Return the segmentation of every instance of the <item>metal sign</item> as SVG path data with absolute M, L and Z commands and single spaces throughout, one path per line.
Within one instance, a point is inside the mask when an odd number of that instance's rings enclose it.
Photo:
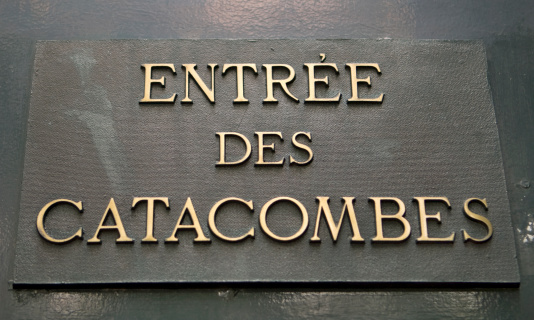
M 479 283 L 518 284 L 519 278 L 497 130 L 487 81 L 485 53 L 481 42 L 459 41 L 331 40 L 235 40 L 129 40 L 125 41 L 44 41 L 37 44 L 29 121 L 14 279 L 15 285 L 145 283 L 267 282 L 428 283 Z

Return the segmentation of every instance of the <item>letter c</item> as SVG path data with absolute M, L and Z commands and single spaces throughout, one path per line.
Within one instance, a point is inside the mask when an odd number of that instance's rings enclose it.
M 44 228 L 44 219 L 50 208 L 58 204 L 65 203 L 71 204 L 77 208 L 80 213 L 84 212 L 83 211 L 82 201 L 76 202 L 66 199 L 56 199 L 46 204 L 41 210 L 38 215 L 37 220 L 37 229 L 40 235 L 46 240 L 50 242 L 59 244 L 66 243 L 73 240 L 77 238 L 82 238 L 83 230 L 82 228 L 79 228 L 77 232 L 71 236 L 67 238 L 63 239 L 56 239 L 52 237 L 47 234 Z
M 217 211 L 221 205 L 225 204 L 224 203 L 232 201 L 237 202 L 244 204 L 253 212 L 253 202 L 248 200 L 248 202 L 242 199 L 233 197 L 229 197 L 221 200 L 214 205 L 210 211 L 209 216 L 209 226 L 212 232 L 219 238 L 223 240 L 231 242 L 235 242 L 243 240 L 248 237 L 254 238 L 254 228 L 252 228 L 245 234 L 241 236 L 237 237 L 229 237 L 222 234 L 217 228 L 215 222 L 215 218 Z

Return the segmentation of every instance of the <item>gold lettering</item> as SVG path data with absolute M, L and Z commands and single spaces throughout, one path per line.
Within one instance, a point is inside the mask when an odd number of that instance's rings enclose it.
M 99 225 L 95 233 L 94 237 L 88 240 L 89 245 L 94 243 L 97 244 L 101 243 L 101 241 L 98 237 L 100 232 L 103 230 L 115 230 L 119 232 L 120 237 L 116 239 L 116 243 L 129 243 L 133 242 L 133 239 L 129 238 L 126 234 L 124 227 L 114 200 L 115 199 L 111 198 Z M 109 212 L 111 212 L 115 223 L 115 225 L 104 225 L 105 222 L 108 216 Z
M 169 102 L 174 103 L 176 96 L 175 92 L 170 98 L 164 99 L 151 99 L 151 85 L 154 83 L 159 83 L 164 89 L 165 85 L 165 77 L 161 77 L 160 79 L 152 79 L 152 68 L 168 68 L 172 70 L 173 74 L 176 74 L 174 64 L 142 64 L 141 67 L 145 69 L 145 76 L 144 97 L 139 101 L 142 103 L 156 103 Z
M 486 199 L 471 198 L 464 201 L 464 212 L 468 218 L 474 221 L 482 222 L 488 230 L 486 236 L 482 238 L 475 238 L 471 236 L 464 230 L 462 230 L 464 242 L 470 241 L 474 242 L 479 243 L 485 242 L 491 239 L 493 232 L 493 228 L 491 222 L 486 218 L 480 215 L 476 214 L 469 209 L 469 204 L 472 202 L 477 202 L 481 203 L 484 207 L 487 212 L 488 208 Z
M 221 200 L 216 203 L 210 211 L 208 220 L 210 229 L 217 237 L 223 240 L 231 242 L 235 242 L 243 240 L 249 237 L 254 238 L 254 228 L 252 228 L 245 234 L 241 236 L 237 237 L 229 237 L 224 235 L 218 230 L 215 222 L 215 218 L 217 211 L 221 205 L 231 201 L 238 202 L 245 204 L 249 208 L 252 213 L 253 211 L 253 201 L 246 201 L 242 199 L 233 197 L 229 197 Z
M 377 235 L 371 240 L 374 242 L 398 242 L 406 240 L 410 235 L 411 228 L 409 222 L 404 218 L 405 210 L 405 205 L 400 199 L 392 197 L 370 197 L 369 199 L 374 202 L 375 206 L 376 226 L 376 231 Z M 404 232 L 401 236 L 393 238 L 388 238 L 384 237 L 383 233 L 382 220 L 385 219 L 392 219 L 400 221 L 403 224 Z M 382 201 L 391 201 L 396 203 L 399 209 L 395 215 L 383 215 L 382 212 L 381 205 Z
M 291 156 L 290 155 L 290 159 L 289 164 L 305 165 L 309 164 L 313 159 L 314 156 L 312 151 L 311 148 L 306 145 L 300 143 L 296 140 L 297 136 L 302 135 L 306 136 L 310 142 L 312 141 L 310 132 L 298 132 L 294 134 L 292 138 L 292 142 L 294 146 L 300 149 L 302 149 L 308 152 L 309 156 L 307 160 L 302 162 L 297 161 Z
M 298 200 L 288 197 L 278 197 L 272 199 L 265 204 L 262 208 L 260 214 L 260 225 L 263 231 L 270 237 L 276 240 L 285 242 L 294 240 L 301 236 L 306 230 L 308 226 L 308 214 L 305 208 Z M 283 237 L 275 235 L 268 227 L 266 221 L 267 212 L 272 205 L 277 202 L 281 202 L 282 201 L 286 201 L 294 203 L 299 209 L 302 215 L 303 220 L 300 229 L 296 233 L 292 235 L 287 237 Z
M 236 102 L 240 103 L 247 102 L 249 101 L 244 96 L 244 79 L 243 72 L 244 68 L 249 68 L 253 70 L 256 75 L 257 71 L 256 64 L 224 64 L 222 74 L 224 75 L 227 70 L 231 68 L 236 68 L 237 93 L 237 97 L 233 100 L 234 104 Z
M 251 145 L 248 139 L 243 135 L 239 133 L 233 132 L 217 132 L 216 135 L 219 136 L 220 144 L 219 150 L 220 150 L 219 158 L 219 162 L 216 163 L 216 166 L 231 165 L 235 165 L 240 164 L 246 161 L 250 157 L 251 153 Z M 228 135 L 232 135 L 240 138 L 245 143 L 246 151 L 244 156 L 240 159 L 236 161 L 230 162 L 226 161 L 225 153 L 226 137 Z
M 206 238 L 202 230 L 194 208 L 192 203 L 191 198 L 188 197 L 177 223 L 171 236 L 164 241 L 169 242 L 179 242 L 176 236 L 179 229 L 192 230 L 196 232 L 197 236 L 194 240 L 194 242 L 208 242 L 212 241 L 208 238 Z M 192 221 L 192 225 L 183 225 L 181 224 L 185 216 L 186 212 L 188 212 Z
M 48 235 L 45 230 L 44 225 L 44 220 L 46 215 L 50 209 L 52 207 L 59 204 L 66 203 L 75 206 L 81 214 L 83 212 L 82 201 L 76 202 L 66 199 L 56 199 L 46 204 L 40 211 L 37 218 L 37 228 L 40 235 L 46 240 L 53 243 L 66 243 L 73 240 L 77 238 L 82 238 L 83 233 L 83 229 L 79 228 L 76 233 L 71 236 L 67 238 L 61 239 L 56 239 Z
M 285 93 L 291 98 L 298 103 L 299 99 L 292 95 L 289 91 L 287 85 L 288 84 L 294 81 L 295 77 L 295 72 L 293 68 L 289 65 L 285 64 L 264 64 L 263 66 L 266 70 L 266 79 L 267 97 L 262 102 L 278 102 L 273 95 L 273 86 L 275 83 L 279 84 Z M 273 80 L 273 68 L 284 68 L 288 70 L 289 76 L 285 79 L 279 79 Z
M 337 66 L 335 63 L 305 63 L 304 65 L 308 68 L 309 88 L 309 97 L 304 101 L 309 102 L 338 102 L 341 97 L 341 93 L 334 97 L 330 98 L 317 98 L 316 96 L 315 85 L 317 82 L 321 82 L 328 86 L 329 82 L 327 75 L 323 78 L 315 78 L 315 67 L 328 67 L 332 68 L 336 71 L 336 75 L 338 72 L 339 74 Z
M 352 232 L 353 236 L 350 242 L 364 242 L 364 239 L 361 237 L 358 226 L 353 205 L 354 201 L 354 197 L 343 197 L 344 203 L 342 210 L 341 215 L 336 226 L 329 206 L 329 197 L 319 197 L 315 198 L 319 201 L 319 205 L 316 223 L 315 230 L 314 234 L 310 241 L 315 242 L 320 242 L 321 240 L 318 235 L 320 220 L 323 212 L 334 242 L 336 242 L 340 231 L 345 212 L 348 212 L 349 220 L 352 228 Z
M 445 197 L 413 197 L 418 202 L 419 208 L 420 223 L 421 231 L 421 236 L 415 241 L 420 242 L 454 242 L 455 235 L 454 231 L 449 237 L 443 238 L 432 238 L 428 236 L 427 219 L 434 219 L 441 223 L 440 211 L 433 215 L 429 215 L 426 213 L 425 202 L 430 201 L 437 201 L 444 202 L 450 210 L 451 206 L 449 200 Z
M 191 74 L 192 77 L 211 103 L 215 103 L 214 80 L 214 69 L 218 67 L 217 64 L 211 64 L 207 65 L 211 68 L 211 90 L 207 88 L 206 84 L 204 82 L 200 77 L 196 71 L 196 64 L 183 64 L 182 66 L 185 70 L 185 98 L 180 102 L 185 103 L 192 103 L 192 101 L 189 97 L 189 75 Z
M 155 201 L 159 201 L 164 203 L 167 209 L 169 209 L 169 202 L 167 197 L 160 197 L 162 198 L 154 197 L 134 197 L 132 204 L 132 210 L 139 202 L 146 201 L 147 203 L 147 208 L 146 231 L 146 236 L 140 241 L 148 243 L 156 243 L 158 240 L 153 236 L 154 224 L 154 213 Z
M 274 166 L 278 165 L 282 166 L 286 158 L 282 158 L 281 160 L 273 162 L 265 162 L 264 159 L 264 152 L 263 152 L 266 148 L 270 149 L 274 152 L 275 151 L 275 147 L 274 143 L 273 143 L 269 145 L 264 145 L 264 136 L 267 135 L 274 135 L 279 137 L 281 141 L 283 141 L 282 134 L 281 132 L 255 132 L 255 135 L 259 136 L 258 137 L 258 160 L 255 164 L 255 165 L 262 166 L 272 165 Z
M 361 68 L 365 67 L 372 68 L 376 69 L 379 74 L 381 73 L 378 63 L 347 63 L 346 66 L 350 67 L 351 77 L 351 81 L 352 97 L 346 101 L 351 102 L 383 102 L 384 93 L 380 94 L 377 98 L 372 98 L 366 99 L 358 97 L 358 83 L 366 83 L 370 88 L 371 84 L 370 77 L 363 79 L 357 77 L 357 68 Z

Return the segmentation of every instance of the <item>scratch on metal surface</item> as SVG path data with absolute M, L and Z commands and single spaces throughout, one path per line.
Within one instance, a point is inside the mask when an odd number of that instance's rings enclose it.
M 520 241 L 524 244 L 534 244 L 534 215 L 532 214 L 527 214 L 525 223 L 523 224 L 524 228 L 517 228 L 517 231 L 519 235 Z
M 91 72 L 96 62 L 91 53 L 84 50 L 72 55 L 71 59 L 74 63 L 79 74 L 81 83 L 84 90 L 84 95 L 79 99 L 85 99 L 75 104 L 76 106 L 90 105 L 92 110 L 98 111 L 96 112 L 76 109 L 67 111 L 67 115 L 74 115 L 89 128 L 94 144 L 98 152 L 99 158 L 105 170 L 114 193 L 118 194 L 122 193 L 123 179 L 122 168 L 126 163 L 122 146 L 114 126 L 113 111 L 113 107 L 107 96 L 107 91 L 101 86 L 91 82 Z

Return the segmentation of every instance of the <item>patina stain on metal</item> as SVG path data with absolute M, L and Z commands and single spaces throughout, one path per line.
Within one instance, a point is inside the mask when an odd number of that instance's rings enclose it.
M 128 41 L 46 41 L 37 43 L 29 120 L 14 277 L 15 284 L 59 284 L 257 282 L 438 283 L 480 283 L 517 284 L 519 280 L 512 229 L 494 112 L 487 82 L 485 53 L 481 42 L 452 41 L 336 40 L 269 40 L 255 41 L 187 40 L 172 41 L 132 40 Z M 273 79 L 292 79 L 284 89 L 277 83 L 273 93 L 278 102 L 269 101 L 268 70 L 270 64 L 286 65 L 273 71 Z M 339 234 L 327 223 L 325 208 L 329 207 L 336 222 L 345 211 Z M 169 99 L 163 103 L 147 103 L 147 81 L 150 90 L 148 99 Z M 354 64 L 366 64 L 355 77 L 352 73 Z M 45 206 L 59 199 L 66 199 L 48 211 Z M 147 79 L 148 64 L 159 64 Z M 243 163 L 221 166 L 223 155 L 225 160 Z M 235 64 L 245 65 L 240 85 L 239 68 Z M 141 198 L 154 199 L 154 216 L 150 214 L 151 201 Z M 354 86 L 355 80 L 369 78 L 371 86 L 361 81 Z M 312 75 L 310 65 L 323 64 Z M 220 144 L 224 133 L 229 133 L 227 144 Z M 204 86 L 191 75 L 195 69 Z M 165 88 L 156 82 L 165 77 Z M 228 200 L 216 210 L 220 200 Z

